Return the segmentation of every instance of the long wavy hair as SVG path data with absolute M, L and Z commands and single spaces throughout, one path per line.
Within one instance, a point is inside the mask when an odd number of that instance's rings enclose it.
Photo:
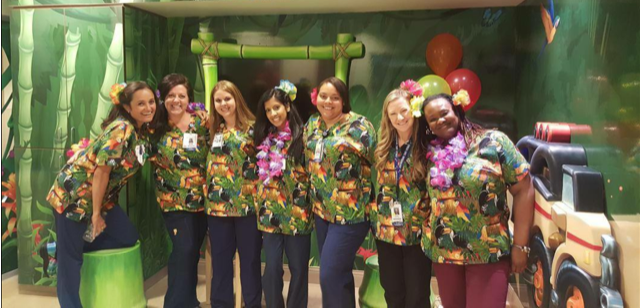
M 127 120 L 136 128 L 136 121 L 124 107 L 125 105 L 130 107 L 135 92 L 146 89 L 150 90 L 153 94 L 153 89 L 149 85 L 143 81 L 135 81 L 127 83 L 124 89 L 120 93 L 118 97 L 119 99 L 119 104 L 114 104 L 109 114 L 103 121 L 100 128 L 104 129 L 116 119 L 119 117 L 122 117 Z M 142 127 L 141 131 L 146 131 L 147 124 Z M 154 96 L 156 107 L 158 104 L 158 99 Z
M 440 94 L 432 95 L 426 98 L 421 107 L 424 115 L 424 108 L 431 102 L 438 99 L 445 99 L 450 105 L 459 121 L 458 131 L 461 132 L 464 138 L 468 149 L 470 149 L 475 139 L 483 134 L 488 130 L 466 118 L 466 113 L 461 105 L 454 105 L 452 96 L 442 93 Z M 426 125 L 425 130 L 421 130 L 423 133 L 418 134 L 420 138 L 420 144 L 426 150 L 429 146 L 430 142 L 438 137 L 430 131 L 430 129 L 426 120 L 426 115 L 422 117 Z
M 304 124 L 298 112 L 296 107 L 292 102 L 289 96 L 283 91 L 279 89 L 272 88 L 264 93 L 258 102 L 257 117 L 254 128 L 254 145 L 259 146 L 270 133 L 278 129 L 269 121 L 266 114 L 265 107 L 266 102 L 273 98 L 290 109 L 287 113 L 287 118 L 291 132 L 291 142 L 287 151 L 287 155 L 294 158 L 295 163 L 302 163 L 303 143 L 303 128 Z
M 255 117 L 248 107 L 240 91 L 234 83 L 224 80 L 220 80 L 212 90 L 210 95 L 211 97 L 211 104 L 214 105 L 214 96 L 217 91 L 224 91 L 230 93 L 234 99 L 236 107 L 236 126 L 242 131 L 246 131 L 255 121 Z M 210 130 L 211 136 L 215 135 L 218 131 L 222 123 L 224 123 L 224 118 L 216 111 L 215 106 L 211 106 L 210 111 L 211 124 Z
M 389 152 L 394 145 L 398 136 L 397 132 L 393 126 L 387 112 L 388 107 L 391 102 L 401 99 L 406 100 L 408 105 L 412 95 L 408 91 L 401 89 L 395 89 L 388 94 L 383 104 L 382 115 L 378 137 L 378 143 L 374 153 L 376 170 L 380 172 L 383 170 L 388 159 Z M 419 131 L 424 130 L 426 126 L 426 122 L 419 118 L 414 119 L 411 140 L 413 145 L 411 154 L 413 165 L 410 175 L 410 180 L 416 182 L 426 179 L 426 159 L 424 153 L 418 145 L 417 136 Z
M 188 78 L 182 74 L 172 73 L 173 74 L 166 75 L 158 85 L 158 91 L 160 95 L 160 101 L 166 101 L 166 97 L 173 88 L 180 85 L 184 86 L 187 91 L 189 102 L 193 102 L 194 93 L 192 87 L 190 86 Z M 154 137 L 159 138 L 165 134 L 169 130 L 168 117 L 168 111 L 166 110 L 166 106 L 163 102 L 156 110 L 156 113 L 150 126 L 154 131 Z

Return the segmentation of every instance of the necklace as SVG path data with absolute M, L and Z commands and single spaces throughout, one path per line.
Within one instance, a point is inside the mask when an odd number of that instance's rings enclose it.
M 464 137 L 458 132 L 457 136 L 446 142 L 438 137 L 430 142 L 429 150 L 426 155 L 426 158 L 435 164 L 430 170 L 430 185 L 444 191 L 453 185 L 452 180 L 455 170 L 462 166 L 468 153 Z
M 256 147 L 261 151 L 256 156 L 258 160 L 257 164 L 258 168 L 258 176 L 265 186 L 273 179 L 282 176 L 285 167 L 286 153 L 285 145 L 287 141 L 291 140 L 291 131 L 289 126 L 289 122 L 286 122 L 283 130 L 279 132 L 271 132 L 263 141 L 260 146 Z M 275 148 L 272 152 L 271 148 L 275 145 Z

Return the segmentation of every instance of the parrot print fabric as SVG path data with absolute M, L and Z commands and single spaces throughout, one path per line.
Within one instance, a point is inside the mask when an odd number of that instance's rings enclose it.
M 510 213 L 507 203 L 507 189 L 525 178 L 529 172 L 529 165 L 508 137 L 502 132 L 489 130 L 474 141 L 461 168 L 456 170 L 452 186 L 443 191 L 431 186 L 427 187 L 430 200 L 431 214 L 423 226 L 422 246 L 425 253 L 434 262 L 462 265 L 467 264 L 483 264 L 497 262 L 500 258 L 509 254 L 511 246 L 511 235 L 507 225 Z M 428 168 L 432 167 L 433 163 L 429 161 Z
M 101 134 L 84 149 L 74 154 L 69 160 L 58 175 L 47 197 L 47 201 L 51 204 L 58 213 L 63 214 L 68 218 L 75 221 L 84 221 L 90 219 L 93 212 L 92 190 L 93 176 L 97 166 L 111 166 L 108 185 L 105 192 L 102 210 L 107 211 L 117 204 L 119 193 L 121 189 L 127 182 L 144 163 L 149 153 L 149 143 L 147 139 L 138 135 L 134 126 L 127 120 L 121 117 L 115 120 L 106 127 Z
M 420 239 L 422 232 L 422 224 L 428 216 L 428 204 L 426 182 L 422 181 L 418 183 L 409 181 L 413 164 L 410 155 L 402 167 L 399 182 L 396 178 L 396 171 L 394 163 L 394 156 L 398 161 L 405 150 L 410 151 L 405 143 L 397 153 L 395 147 L 391 147 L 384 169 L 378 171 L 377 176 L 378 192 L 375 203 L 371 205 L 369 215 L 371 222 L 372 232 L 377 239 L 392 244 L 403 246 L 420 245 Z M 399 200 L 402 210 L 403 226 L 394 226 L 392 222 L 391 203 Z
M 223 125 L 216 134 L 220 134 L 222 142 L 216 143 L 215 138 L 207 156 L 206 182 L 204 192 L 206 198 L 205 205 L 205 214 L 220 217 L 243 217 L 255 214 L 256 209 L 255 200 L 258 178 L 256 160 L 256 151 L 253 141 L 253 126 L 245 130 L 229 129 Z
M 310 180 L 310 198 L 313 208 L 313 212 L 325 221 L 345 225 L 367 221 L 366 209 L 373 200 L 374 191 L 371 176 L 371 169 L 373 162 L 373 154 L 376 144 L 376 135 L 373 125 L 364 117 L 353 112 L 349 112 L 343 119 L 328 129 L 319 114 L 312 115 L 305 126 L 305 156 L 307 160 L 307 169 Z
M 156 199 L 163 212 L 179 211 L 198 212 L 203 211 L 205 200 L 203 190 L 206 178 L 205 169 L 208 151 L 209 131 L 205 122 L 195 115 L 191 115 L 190 123 L 186 131 L 182 132 L 178 127 L 173 127 L 153 144 L 153 154 L 150 159 L 154 166 L 155 189 Z M 194 134 L 198 137 L 193 145 L 183 145 L 184 140 L 192 141 L 189 138 L 185 139 L 185 134 Z
M 287 156 L 285 166 L 282 176 L 268 182 L 266 185 L 259 181 L 257 202 L 258 206 L 258 229 L 263 232 L 272 233 L 279 233 L 287 235 L 304 235 L 311 234 L 313 227 L 313 213 L 308 201 L 308 190 L 309 182 L 306 170 L 304 165 L 300 163 L 296 163 L 294 159 Z M 290 140 L 285 142 L 283 153 L 286 157 L 286 151 L 292 142 Z M 276 151 L 275 142 L 271 147 L 271 152 Z

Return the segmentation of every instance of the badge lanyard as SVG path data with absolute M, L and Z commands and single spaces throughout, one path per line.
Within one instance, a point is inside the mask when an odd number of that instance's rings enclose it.
M 400 162 L 398 162 L 399 147 L 399 143 L 397 139 L 396 140 L 395 146 L 394 165 L 396 177 L 396 199 L 398 199 L 399 195 L 399 184 L 400 178 L 402 171 L 402 169 L 405 163 L 412 146 L 411 141 L 408 141 L 407 145 L 404 152 L 403 153 Z
M 322 137 L 317 141 L 314 156 L 314 160 L 318 161 L 318 162 L 322 161 L 324 149 L 324 140 L 328 135 L 328 130 L 326 130 L 322 132 Z

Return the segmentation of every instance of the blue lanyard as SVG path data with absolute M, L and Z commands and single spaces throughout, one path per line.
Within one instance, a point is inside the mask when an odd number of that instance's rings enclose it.
M 409 140 L 403 153 L 400 162 L 398 162 L 399 147 L 399 143 L 397 137 L 396 139 L 395 146 L 394 165 L 396 177 L 396 199 L 400 198 L 399 197 L 399 184 L 400 178 L 402 171 L 402 169 L 410 152 L 412 144 L 411 145 L 411 140 Z

